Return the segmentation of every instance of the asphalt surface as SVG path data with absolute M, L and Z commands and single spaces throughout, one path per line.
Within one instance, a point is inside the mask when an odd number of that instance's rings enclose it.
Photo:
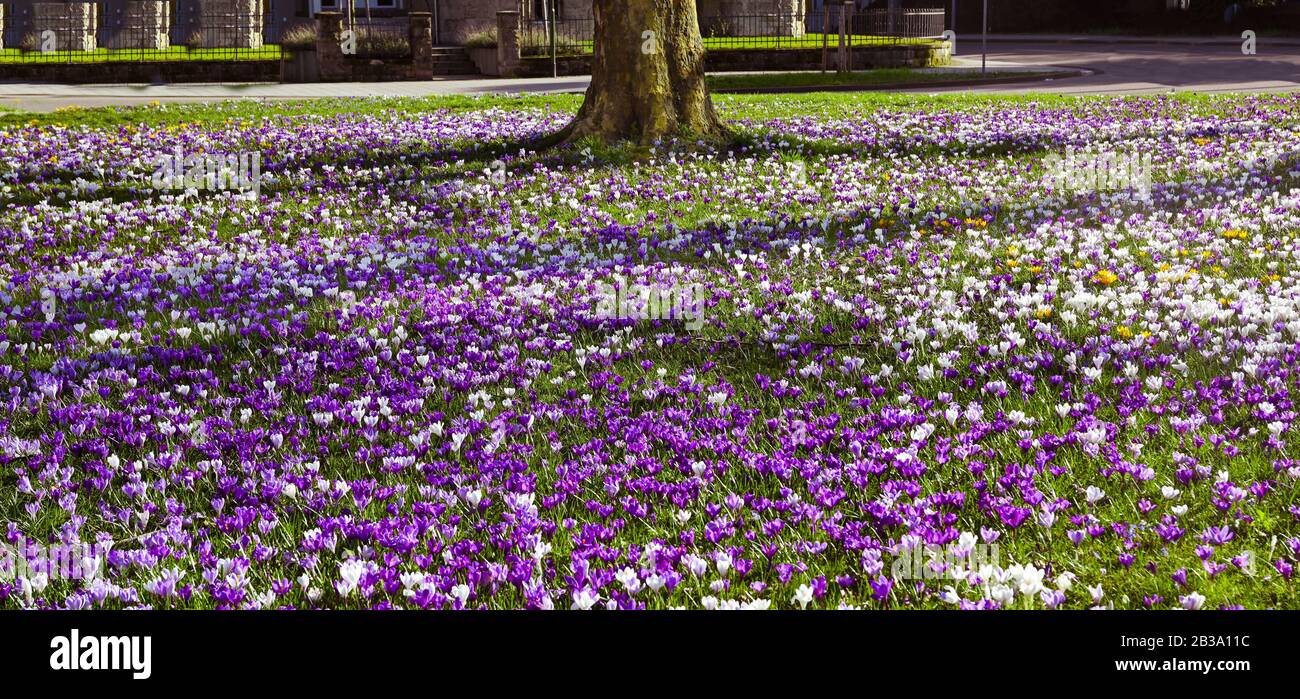
M 1076 95 L 1099 94 L 1147 94 L 1189 90 L 1208 92 L 1300 92 L 1300 41 L 1259 37 L 1256 55 L 1242 55 L 1240 42 L 1227 39 L 1176 41 L 1134 38 L 1040 37 L 1025 41 L 1003 36 L 988 43 L 989 70 L 1052 70 L 1072 67 L 1086 72 L 1078 77 L 984 86 L 922 87 L 904 91 L 1004 93 L 1045 92 Z M 218 85 L 214 84 L 137 85 L 67 85 L 0 82 L 0 105 L 31 111 L 46 111 L 73 106 L 137 105 L 149 102 L 199 102 L 238 98 L 301 99 L 305 98 L 582 91 L 590 78 L 579 76 L 554 79 L 445 79 L 417 82 Z M 980 65 L 979 39 L 958 37 L 958 64 L 969 68 Z
M 1025 66 L 1056 66 L 1082 68 L 1091 71 L 1090 75 L 1045 83 L 1039 82 L 1024 85 L 957 88 L 977 92 L 1010 92 L 1043 91 L 1066 94 L 1146 94 L 1171 91 L 1232 92 L 1287 92 L 1300 90 L 1300 43 L 1271 43 L 1266 36 L 1258 40 L 1256 55 L 1243 55 L 1240 43 L 1166 44 L 1142 44 L 1129 41 L 1112 43 L 1058 42 L 1019 43 L 998 41 L 988 43 L 990 61 Z M 979 41 L 972 39 L 958 42 L 958 57 L 965 61 L 979 61 Z

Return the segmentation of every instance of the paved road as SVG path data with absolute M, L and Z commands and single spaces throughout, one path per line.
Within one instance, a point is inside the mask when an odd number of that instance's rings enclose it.
M 1239 42 L 1220 40 L 1174 43 L 1117 38 L 1109 43 L 1095 37 L 1072 41 L 1055 36 L 1021 43 L 1004 36 L 989 44 L 991 67 L 999 69 L 1069 67 L 1089 69 L 1092 73 L 1082 77 L 1009 85 L 921 88 L 913 92 L 940 92 L 963 91 L 1001 93 L 1043 91 L 1067 94 L 1149 94 L 1173 90 L 1226 91 L 1300 91 L 1300 42 L 1259 38 L 1257 56 L 1242 56 Z M 60 107 L 140 104 L 155 100 L 166 102 L 195 102 L 243 98 L 295 99 L 321 97 L 402 96 L 584 90 L 589 80 L 585 77 L 522 80 L 452 79 L 407 83 L 339 83 L 296 85 L 264 84 L 242 85 L 196 84 L 156 86 L 93 85 L 89 86 L 0 83 L 0 105 L 33 111 L 50 111 Z M 959 62 L 964 65 L 979 65 L 978 40 L 958 38 Z
M 991 42 L 1018 43 L 1045 43 L 1133 44 L 1208 45 L 1242 45 L 1242 37 L 1234 35 L 1186 36 L 1167 35 L 1163 36 L 1131 36 L 1096 34 L 1006 34 L 990 33 L 987 38 Z M 1287 46 L 1300 47 L 1300 34 L 1293 36 L 1265 36 L 1259 40 L 1274 46 Z M 971 41 L 978 41 L 978 35 L 974 35 Z
M 1087 76 L 1031 85 L 974 87 L 960 88 L 972 91 L 1009 93 L 1031 91 L 1047 91 L 1068 94 L 1137 94 L 1189 90 L 1209 92 L 1300 91 L 1300 45 L 1293 41 L 1271 43 L 1267 36 L 1259 39 L 1256 56 L 1242 55 L 1240 42 L 1211 42 L 1179 44 L 1143 44 L 1130 41 L 1109 43 L 1076 42 L 989 42 L 989 60 L 1001 63 L 1037 66 L 1065 66 L 1085 68 L 1096 72 Z M 958 40 L 958 53 L 962 61 L 979 61 L 979 43 L 976 39 Z

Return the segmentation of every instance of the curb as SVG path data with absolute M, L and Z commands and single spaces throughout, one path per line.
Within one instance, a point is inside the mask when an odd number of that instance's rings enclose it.
M 1081 77 L 1094 74 L 1096 71 L 1084 69 L 1071 69 L 1037 73 L 1032 76 L 1022 76 L 968 80 L 953 80 L 922 82 L 885 83 L 869 85 L 840 85 L 749 88 L 723 88 L 710 90 L 714 94 L 799 94 L 817 92 L 863 92 L 905 90 L 920 90 L 931 88 L 1018 84 Z

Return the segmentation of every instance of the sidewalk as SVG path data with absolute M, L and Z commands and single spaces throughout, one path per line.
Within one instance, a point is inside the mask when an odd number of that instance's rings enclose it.
M 476 77 L 440 78 L 429 81 L 396 82 L 280 83 L 221 84 L 216 83 L 75 85 L 44 83 L 0 83 L 0 106 L 35 112 L 47 112 L 66 107 L 138 106 L 152 102 L 169 103 L 186 103 L 236 99 L 265 99 L 282 100 L 387 97 L 418 97 L 456 95 L 584 92 L 590 83 L 590 76 L 514 79 Z M 1004 61 L 989 61 L 989 71 L 1059 74 L 1063 69 Z M 953 66 L 923 70 L 939 72 L 969 73 L 979 68 L 978 57 L 955 57 Z M 883 86 L 889 89 L 908 86 Z
M 591 80 L 587 75 L 571 77 L 526 79 L 470 78 L 440 78 L 429 81 L 393 82 L 311 83 L 286 84 L 276 83 L 224 84 L 220 83 L 79 85 L 40 83 L 0 83 L 0 106 L 35 112 L 48 112 L 63 107 L 138 106 L 152 102 L 187 103 L 234 99 L 271 99 L 280 100 L 381 97 L 422 97 L 438 95 L 584 91 Z

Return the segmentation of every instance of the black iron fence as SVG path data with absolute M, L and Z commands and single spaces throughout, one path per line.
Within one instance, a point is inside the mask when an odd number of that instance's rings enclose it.
M 281 5 L 293 5 L 286 0 L 227 0 L 223 2 L 196 2 L 192 0 L 115 0 L 52 2 L 34 2 L 30 0 L 0 0 L 4 8 L 0 28 L 0 75 L 5 63 L 97 63 L 162 61 L 279 60 L 285 52 L 281 36 L 296 18 L 279 13 Z
M 550 56 L 552 49 L 552 32 L 554 32 L 554 46 L 557 55 L 564 56 L 589 54 L 593 51 L 595 26 L 594 19 L 564 19 L 552 22 L 537 20 L 524 22 L 521 28 L 519 40 L 521 55 L 525 57 Z
M 873 10 L 853 10 L 851 6 L 831 6 L 810 13 L 705 16 L 698 19 L 706 50 L 762 49 L 816 49 L 839 46 L 841 38 L 850 46 L 883 45 L 926 42 L 937 39 L 944 33 L 945 13 L 943 9 Z M 551 56 L 552 30 L 557 54 L 561 56 L 590 54 L 594 46 L 594 19 L 562 19 L 549 23 L 541 21 L 524 23 L 520 38 L 521 56 L 532 57 Z
M 740 15 L 706 16 L 699 19 L 701 34 L 707 49 L 764 48 L 782 49 L 787 48 L 809 48 L 820 47 L 822 42 L 820 33 L 809 28 L 811 14 L 794 14 Z

